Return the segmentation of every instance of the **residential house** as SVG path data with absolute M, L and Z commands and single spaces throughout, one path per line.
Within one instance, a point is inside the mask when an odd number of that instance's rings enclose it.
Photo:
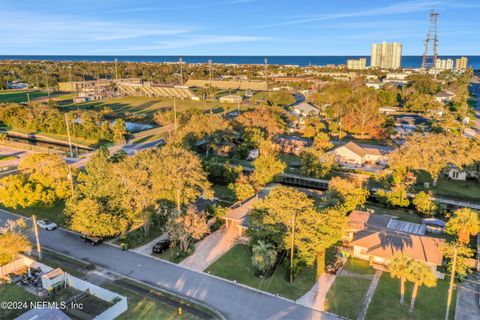
M 292 106 L 292 112 L 295 116 L 299 116 L 304 117 L 311 115 L 317 115 L 321 112 L 318 108 L 311 104 L 306 102 L 302 102 Z
M 338 162 L 341 163 L 359 165 L 380 163 L 385 161 L 386 157 L 379 148 L 371 147 L 363 147 L 351 141 L 346 144 L 338 147 L 331 151 L 336 155 L 336 157 Z
M 349 217 L 350 233 L 348 239 L 348 245 L 352 250 L 352 257 L 360 259 L 369 262 L 371 267 L 381 270 L 388 271 L 388 266 L 393 258 L 397 254 L 404 254 L 411 258 L 426 263 L 436 272 L 438 266 L 442 265 L 443 259 L 442 246 L 445 240 L 433 237 L 425 236 L 426 228 L 425 224 L 418 224 L 397 220 L 389 216 L 383 215 L 379 215 L 369 212 L 354 210 Z M 437 272 L 437 277 L 442 277 L 443 275 Z
M 288 154 L 300 155 L 300 154 L 304 148 L 310 146 L 313 142 L 309 139 L 296 136 L 281 135 L 276 137 L 275 141 L 278 148 L 280 152 Z
M 230 95 L 226 95 L 219 98 L 219 101 L 223 103 L 240 103 L 243 101 L 243 97 L 242 95 L 232 94 L 228 94 Z
M 451 100 L 453 96 L 454 95 L 448 92 L 442 91 L 434 95 L 435 102 L 436 101 L 445 104 L 449 103 Z

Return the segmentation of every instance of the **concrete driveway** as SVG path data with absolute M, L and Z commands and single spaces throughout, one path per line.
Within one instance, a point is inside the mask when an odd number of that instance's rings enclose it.
M 282 298 L 200 272 L 195 271 L 164 261 L 129 251 L 122 251 L 115 247 L 105 244 L 94 246 L 80 241 L 79 236 L 63 229 L 58 229 L 54 231 L 40 231 L 40 238 L 42 245 L 50 249 L 91 263 L 153 286 L 165 289 L 205 304 L 217 310 L 229 319 L 243 319 L 247 320 L 266 319 L 340 319 L 335 315 L 322 312 L 297 304 L 293 301 Z M 4 223 L 8 219 L 15 219 L 19 217 L 0 209 L 0 223 Z M 30 234 L 31 239 L 34 235 Z

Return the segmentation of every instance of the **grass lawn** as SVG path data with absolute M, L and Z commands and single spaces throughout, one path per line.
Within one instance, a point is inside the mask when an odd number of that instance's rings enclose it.
M 364 300 L 366 294 L 371 283 L 375 270 L 369 267 L 369 263 L 368 262 L 356 259 L 349 259 L 343 269 L 356 275 L 343 275 L 341 274 L 337 276 L 332 286 L 329 290 L 325 302 L 325 309 L 333 313 L 352 319 L 357 318 Z
M 42 97 L 46 97 L 48 95 L 47 92 L 42 91 L 27 90 L 23 91 L 10 91 L 4 92 L 0 91 L 0 103 L 15 103 L 28 102 L 27 92 L 30 96 L 31 101 L 35 99 L 36 98 Z
M 384 272 L 379 282 L 374 295 L 367 311 L 366 319 L 392 319 L 392 315 L 395 315 L 395 319 L 417 319 L 426 320 L 443 319 L 445 315 L 448 287 L 448 280 L 438 280 L 436 288 L 428 288 L 424 286 L 420 287 L 418 293 L 413 314 L 409 316 L 408 310 L 413 284 L 407 282 L 405 299 L 406 304 L 402 306 L 399 302 L 400 296 L 400 280 L 391 278 L 389 274 Z M 453 319 L 455 311 L 456 292 L 455 291 L 452 302 L 450 318 Z
M 127 96 L 125 97 L 121 97 L 102 100 L 75 104 L 63 104 L 62 108 L 69 109 L 92 109 L 101 110 L 106 107 L 111 108 L 116 116 L 123 116 L 128 113 L 136 115 L 140 115 L 141 114 L 151 118 L 155 112 L 160 111 L 173 110 L 173 99 L 165 98 L 135 97 L 137 96 Z M 221 105 L 216 101 L 195 101 L 188 99 L 177 99 L 176 102 L 178 112 L 185 112 L 192 109 L 207 110 L 211 107 L 214 109 Z
M 159 226 L 153 226 L 147 236 L 144 232 L 141 227 L 137 229 L 128 233 L 125 239 L 119 239 L 115 242 L 118 244 L 124 242 L 128 244 L 129 249 L 137 248 L 146 244 L 150 242 L 163 234 L 165 230 Z
M 287 271 L 281 263 L 273 275 L 265 279 L 261 279 L 255 276 L 255 269 L 251 263 L 251 254 L 247 245 L 238 244 L 229 251 L 207 269 L 206 272 L 209 272 L 217 276 L 231 280 L 235 280 L 240 283 L 265 291 L 291 299 L 296 300 L 310 290 L 316 281 L 315 266 L 304 269 L 296 278 L 292 284 L 287 281 Z
M 15 302 L 21 302 L 40 301 L 40 298 L 28 292 L 22 288 L 18 286 L 10 284 L 6 284 L 6 285 L 0 288 L 0 301 Z M 0 308 L 0 319 L 13 319 L 23 313 L 28 310 L 16 309 L 18 310 L 10 309 Z
M 432 184 L 432 180 L 428 174 L 424 172 L 418 172 L 417 175 L 417 183 L 415 186 L 416 191 L 420 191 L 425 190 L 423 183 L 425 182 L 429 182 L 430 186 L 429 190 L 432 191 L 435 196 L 450 198 L 455 198 L 473 201 L 478 201 L 479 196 L 480 192 L 480 182 L 472 180 L 462 181 L 458 181 L 449 179 L 442 177 L 438 178 L 437 186 L 433 187 Z
M 5 161 L 12 160 L 17 158 L 16 156 L 6 155 L 0 155 L 0 162 Z
M 325 302 L 325 310 L 329 311 L 338 315 L 352 319 L 356 319 L 359 313 L 364 300 L 365 294 L 366 294 L 371 283 L 371 280 L 364 278 L 349 276 L 337 276 L 332 286 L 329 290 Z
M 148 296 L 138 292 L 134 292 L 118 285 L 114 284 L 108 284 L 104 286 L 110 290 L 119 294 L 127 297 L 128 305 L 128 310 L 117 318 L 115 319 L 124 320 L 134 319 L 139 320 L 161 320 L 165 319 L 169 320 L 178 319 L 188 319 L 195 320 L 200 318 L 183 310 L 183 315 L 181 318 L 178 314 L 178 308 L 168 304 L 164 303 L 153 298 L 156 293 L 151 291 Z
M 65 206 L 63 202 L 59 201 L 54 204 L 54 207 L 38 207 L 18 208 L 14 209 L 12 208 L 8 208 L 0 204 L 0 209 L 2 209 L 22 215 L 28 217 L 30 217 L 35 214 L 37 217 L 37 219 L 48 219 L 54 222 L 59 226 L 65 226 L 65 217 L 63 213 Z

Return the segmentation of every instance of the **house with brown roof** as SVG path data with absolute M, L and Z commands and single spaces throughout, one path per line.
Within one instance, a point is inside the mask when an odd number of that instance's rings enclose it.
M 332 150 L 332 151 L 336 156 L 338 162 L 343 163 L 359 165 L 370 164 L 374 164 L 380 162 L 385 161 L 386 157 L 382 153 L 380 149 L 372 147 L 363 147 L 351 141 L 346 144 L 338 147 Z
M 352 249 L 352 256 L 355 258 L 368 261 L 373 268 L 388 271 L 388 266 L 393 258 L 397 254 L 404 254 L 411 258 L 425 263 L 431 267 L 434 271 L 442 264 L 443 258 L 443 254 L 441 250 L 444 240 L 437 238 L 425 236 L 425 228 L 423 225 L 397 220 L 389 216 L 383 215 L 378 215 L 368 212 L 355 210 L 350 214 L 349 219 L 350 232 L 349 237 L 349 245 Z M 436 276 L 441 276 L 438 272 Z

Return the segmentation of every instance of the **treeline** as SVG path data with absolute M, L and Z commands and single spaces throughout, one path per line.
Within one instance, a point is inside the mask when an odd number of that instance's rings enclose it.
M 112 122 L 105 120 L 103 112 L 91 110 L 79 110 L 63 113 L 57 107 L 40 103 L 24 105 L 20 104 L 0 104 L 0 122 L 12 129 L 19 129 L 34 132 L 41 132 L 55 134 L 67 134 L 67 120 L 70 127 L 71 133 L 73 137 L 79 137 L 93 140 L 120 143 L 124 142 L 127 132 L 124 121 L 119 119 L 112 123 Z

